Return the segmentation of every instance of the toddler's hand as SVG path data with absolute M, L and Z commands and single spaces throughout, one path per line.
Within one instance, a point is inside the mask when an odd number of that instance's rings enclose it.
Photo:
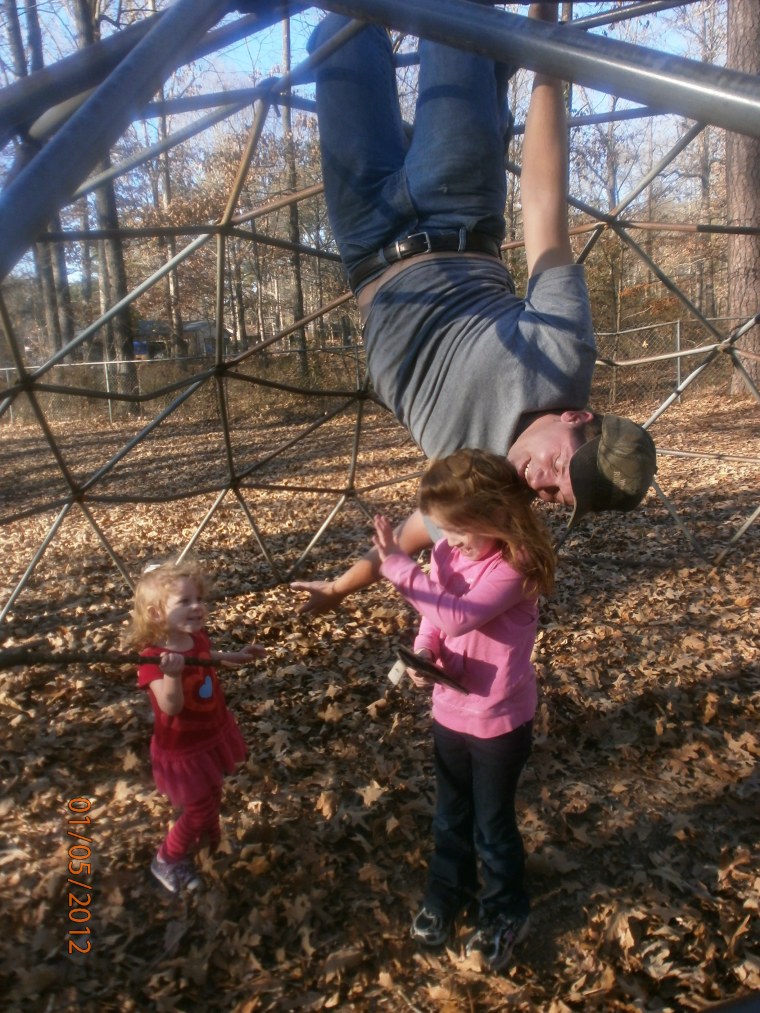
M 175 652 L 165 652 L 160 656 L 159 663 L 159 667 L 164 674 L 175 677 L 181 675 L 185 664 L 183 655 Z
M 255 658 L 266 656 L 267 650 L 264 646 L 253 643 L 243 648 L 239 653 L 242 655 L 245 660 L 249 660 Z
M 267 653 L 265 647 L 255 644 L 250 644 L 238 651 L 232 652 L 225 652 L 220 655 L 220 663 L 226 667 L 236 667 L 246 664 L 255 658 L 263 657 Z

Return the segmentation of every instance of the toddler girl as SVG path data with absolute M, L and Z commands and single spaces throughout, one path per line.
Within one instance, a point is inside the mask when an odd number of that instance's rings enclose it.
M 197 889 L 201 881 L 189 857 L 190 849 L 205 838 L 212 849 L 218 845 L 221 833 L 219 820 L 223 775 L 234 771 L 236 764 L 245 759 L 247 750 L 235 720 L 227 708 L 213 662 L 235 667 L 265 653 L 265 649 L 254 644 L 233 652 L 213 651 L 205 627 L 207 612 L 205 601 L 209 582 L 196 561 L 167 562 L 147 567 L 137 584 L 130 628 L 125 639 L 127 646 L 139 649 L 145 662 L 138 668 L 138 685 L 148 690 L 154 716 L 151 758 L 156 787 L 182 812 L 151 862 L 151 873 L 171 892 Z
M 521 486 L 515 468 L 503 457 L 477 450 L 462 450 L 430 464 L 421 481 L 418 506 L 441 532 L 432 552 L 429 576 L 399 548 L 389 521 L 376 517 L 374 542 L 382 561 L 381 572 L 422 615 L 414 652 L 437 664 L 467 692 L 435 682 L 432 699 L 433 737 L 437 795 L 434 822 L 434 846 L 422 908 L 412 922 L 412 938 L 431 947 L 445 943 L 458 912 L 477 895 L 477 927 L 467 943 L 467 954 L 478 953 L 494 971 L 506 966 L 516 943 L 526 934 L 530 903 L 523 881 L 524 850 L 514 811 L 517 782 L 531 750 L 532 722 L 537 704 L 536 680 L 531 658 L 538 620 L 537 596 L 552 589 L 555 559 L 547 530 L 530 504 L 530 491 Z M 407 669 L 417 686 L 432 685 L 418 671 Z M 483 886 L 478 896 L 478 858 Z

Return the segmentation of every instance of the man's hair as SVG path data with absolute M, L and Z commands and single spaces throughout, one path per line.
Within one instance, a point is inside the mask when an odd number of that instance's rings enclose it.
M 601 434 L 602 430 L 603 415 L 595 412 L 594 411 L 593 418 L 580 427 L 579 434 L 581 438 L 581 443 L 585 443 L 595 438 Z
M 418 501 L 421 511 L 426 514 L 434 511 L 444 525 L 458 531 L 473 533 L 495 539 L 502 547 L 502 555 L 524 578 L 525 590 L 532 594 L 549 594 L 553 586 L 555 558 L 548 529 L 531 505 L 532 493 L 519 480 L 516 469 L 505 457 L 476 449 L 461 449 L 444 458 L 433 460 L 423 475 L 419 488 Z

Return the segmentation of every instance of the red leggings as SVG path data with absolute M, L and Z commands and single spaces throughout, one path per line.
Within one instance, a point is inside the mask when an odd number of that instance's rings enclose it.
M 180 816 L 169 832 L 159 851 L 159 856 L 163 861 L 176 862 L 185 858 L 193 845 L 197 844 L 205 835 L 212 850 L 219 844 L 221 833 L 219 817 L 222 791 L 221 784 L 205 797 L 191 804 L 184 806 Z

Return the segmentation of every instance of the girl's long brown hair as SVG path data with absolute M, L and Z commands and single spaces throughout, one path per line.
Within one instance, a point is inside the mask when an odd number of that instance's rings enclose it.
M 525 579 L 525 588 L 528 593 L 549 595 L 554 583 L 555 557 L 548 529 L 532 506 L 532 494 L 520 483 L 515 467 L 504 457 L 478 449 L 461 449 L 446 457 L 432 461 L 423 475 L 419 489 L 418 504 L 423 513 L 434 511 L 445 526 L 457 531 L 474 533 L 495 539 L 502 544 L 502 555 Z

